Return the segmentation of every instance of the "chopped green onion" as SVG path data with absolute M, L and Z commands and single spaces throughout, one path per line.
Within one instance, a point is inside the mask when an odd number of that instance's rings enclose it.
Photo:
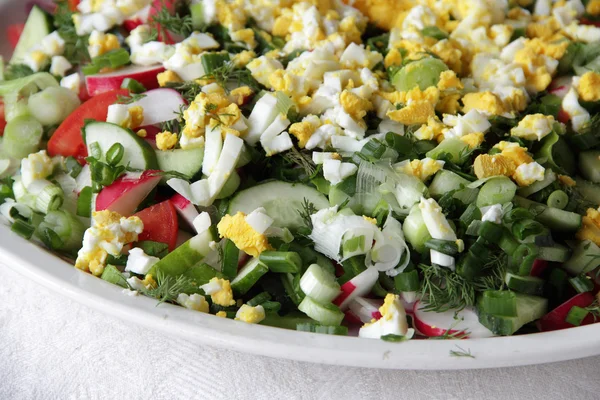
M 232 241 L 228 239 L 224 239 L 223 248 L 223 254 L 221 262 L 221 271 L 225 277 L 231 280 L 237 275 L 238 269 L 238 261 L 240 252 L 239 250 Z
M 550 194 L 547 200 L 547 206 L 555 208 L 564 209 L 567 205 L 569 201 L 569 196 L 564 191 L 560 190 L 556 190 Z
M 11 230 L 24 238 L 29 240 L 32 236 L 35 230 L 33 226 L 26 222 L 22 220 L 18 219 L 16 219 L 11 226 Z
M 424 36 L 432 37 L 438 40 L 448 39 L 448 34 L 440 29 L 439 27 L 435 26 L 427 26 L 421 30 L 421 34 Z
M 512 233 L 517 239 L 522 241 L 531 236 L 535 236 L 540 235 L 547 231 L 544 225 L 536 221 L 529 219 L 523 219 L 515 222 L 512 227 Z
M 74 157 L 70 156 L 65 159 L 65 165 L 71 177 L 76 178 L 81 172 L 83 168 L 83 167 Z
M 64 243 L 57 233 L 51 229 L 45 228 L 39 236 L 42 241 L 49 249 L 54 250 L 58 250 L 63 247 Z
M 369 161 L 376 161 L 380 160 L 386 151 L 387 147 L 377 139 L 371 139 L 364 145 L 360 151 L 362 155 L 366 156 Z
M 78 198 L 77 203 L 77 210 L 76 212 L 78 216 L 89 218 L 91 217 L 92 201 L 93 194 L 92 187 L 86 185 L 81 191 Z
M 528 209 L 521 207 L 516 207 L 506 213 L 503 218 L 503 221 L 507 223 L 512 223 L 524 219 L 533 219 L 534 215 Z
M 589 313 L 589 311 L 584 308 L 582 308 L 577 306 L 573 306 L 569 311 L 564 321 L 575 326 L 580 326 Z
M 80 248 L 84 233 L 85 228 L 81 221 L 74 215 L 64 210 L 55 210 L 48 213 L 39 225 L 36 235 L 51 249 L 56 250 L 74 251 Z
M 130 60 L 130 54 L 126 49 L 122 48 L 118 48 L 105 53 L 92 59 L 91 63 L 83 67 L 82 70 L 85 75 L 91 75 L 99 73 L 102 69 L 107 68 L 117 68 L 129 64 Z
M 483 221 L 480 226 L 478 233 L 483 238 L 492 243 L 497 243 L 503 235 L 504 231 L 502 226 L 493 222 L 489 221 Z
M 591 292 L 594 288 L 594 284 L 591 279 L 586 275 L 578 275 L 578 276 L 568 279 L 569 282 L 578 293 Z
M 164 258 L 169 252 L 169 247 L 167 243 L 160 242 L 154 241 L 141 241 L 137 243 L 137 247 L 141 248 L 147 255 L 160 258 Z
M 365 235 L 359 235 L 344 241 L 342 247 L 344 256 L 355 253 L 363 251 L 365 247 Z
M 468 206 L 460 217 L 459 219 L 462 226 L 466 228 L 469 227 L 472 222 L 476 220 L 481 220 L 482 216 L 480 209 L 474 203 L 468 204 Z
M 109 149 L 106 154 L 106 159 L 108 164 L 112 166 L 116 166 L 122 159 L 124 155 L 124 148 L 122 144 L 120 143 L 114 143 Z
M 102 158 L 102 153 L 101 148 L 98 142 L 93 142 L 89 144 L 90 154 L 93 157 L 98 160 Z
M 281 303 L 276 301 L 267 301 L 261 304 L 266 312 L 278 312 L 281 308 Z
M 489 314 L 502 316 L 513 317 L 517 317 L 517 302 L 515 293 L 511 291 L 493 290 L 486 290 L 483 294 L 480 305 L 483 309 L 483 311 Z
M 212 52 L 214 53 L 206 53 L 202 54 L 201 58 L 201 62 L 203 66 L 205 73 L 208 74 L 212 73 L 215 70 L 222 67 L 224 64 L 230 60 L 230 55 L 226 52 L 222 52 L 218 53 Z
M 403 292 L 414 292 L 418 291 L 420 287 L 420 283 L 418 271 L 413 267 L 413 270 L 403 272 L 398 274 L 394 277 L 394 281 L 395 287 L 398 291 Z
M 538 249 L 534 245 L 528 244 L 521 244 L 515 251 L 512 257 L 512 261 L 513 269 L 520 275 L 525 276 L 529 275 L 534 262 L 538 255 Z
M 109 264 L 105 267 L 100 279 L 106 280 L 106 281 L 124 288 L 127 288 L 127 282 L 123 274 L 113 265 Z
M 459 253 L 460 251 L 459 247 L 456 241 L 437 239 L 430 239 L 425 243 L 425 247 L 439 252 L 451 256 L 453 256 Z
M 299 254 L 294 252 L 267 251 L 260 254 L 259 258 L 260 262 L 264 263 L 269 269 L 270 271 L 278 273 L 297 273 L 301 271 L 302 267 L 302 260 Z
M 122 254 L 117 257 L 113 256 L 110 254 L 108 254 L 106 262 L 108 264 L 121 266 L 125 266 L 127 264 L 128 256 L 123 254 Z
M 127 89 L 130 93 L 139 94 L 147 91 L 147 89 L 138 81 L 132 78 L 125 78 L 122 83 L 121 86 L 122 89 Z
M 42 213 L 46 214 L 50 211 L 59 209 L 62 205 L 64 200 L 64 194 L 61 188 L 57 185 L 53 184 L 49 184 L 39 193 L 37 195 L 36 199 L 35 208 Z
M 246 302 L 246 304 L 253 307 L 259 305 L 260 305 L 270 300 L 271 300 L 271 295 L 267 292 L 265 291 L 260 293 L 251 299 Z
M 0 204 L 5 202 L 4 201 L 8 198 L 14 198 L 14 194 L 12 189 L 11 186 L 3 183 L 1 183 L 0 186 Z

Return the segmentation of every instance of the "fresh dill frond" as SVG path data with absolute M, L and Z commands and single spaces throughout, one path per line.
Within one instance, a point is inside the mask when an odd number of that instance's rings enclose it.
M 312 159 L 311 155 L 308 153 L 300 151 L 293 146 L 290 150 L 280 155 L 284 160 L 293 165 L 296 165 L 304 170 L 307 177 L 313 177 L 316 171 L 316 166 Z
M 194 29 L 191 15 L 180 15 L 177 11 L 172 15 L 170 11 L 165 5 L 152 17 L 153 25 L 153 29 L 150 36 L 161 37 L 165 37 L 167 31 L 182 36 L 187 37 L 193 33 Z
M 428 311 L 442 312 L 455 309 L 461 310 L 468 306 L 475 305 L 476 293 L 474 286 L 461 276 L 446 268 L 430 265 L 420 264 L 419 267 L 423 273 L 422 294 L 425 298 L 428 304 L 423 308 Z
M 167 131 L 173 133 L 180 134 L 182 130 L 182 124 L 184 120 L 183 116 L 186 107 L 185 105 L 181 105 L 178 110 L 174 112 L 175 118 L 169 121 L 164 121 L 166 122 L 161 123 L 161 131 Z
M 234 83 L 237 87 L 244 86 L 248 86 L 255 92 L 260 91 L 260 86 L 256 80 L 252 76 L 250 71 L 245 68 L 237 68 L 233 62 L 229 61 L 224 63 L 221 67 L 216 68 L 211 72 L 201 77 L 200 80 L 213 80 L 227 92 L 229 92 L 227 83 Z
M 318 210 L 316 209 L 315 205 L 306 198 L 304 198 L 302 204 L 302 209 L 298 211 L 299 214 L 303 221 L 305 226 L 312 231 L 313 227 L 311 215 L 315 214 Z
M 185 82 L 167 82 L 166 87 L 178 91 L 187 102 L 190 103 L 196 98 L 196 96 L 202 92 L 202 85 L 194 81 L 187 81 Z
M 428 340 L 460 340 L 466 338 L 470 333 L 464 330 L 459 330 L 461 331 L 455 329 L 460 323 L 464 321 L 464 318 L 459 318 L 456 312 L 454 316 L 455 321 L 442 335 L 429 337 Z
M 143 293 L 148 296 L 159 300 L 158 306 L 159 305 L 165 302 L 175 302 L 179 294 L 184 293 L 194 292 L 198 287 L 191 279 L 182 275 L 175 277 L 166 275 L 160 271 L 159 271 L 156 278 L 157 285 L 155 287 L 143 290 Z
M 123 96 L 121 95 L 117 96 L 117 103 L 120 104 L 130 104 L 140 100 L 146 97 L 146 95 L 144 94 L 135 94 L 131 93 L 130 95 Z
M 465 350 L 461 347 L 457 345 L 456 346 L 457 350 L 450 350 L 450 356 L 457 357 L 461 357 L 474 358 L 476 357 L 472 354 L 470 349 Z
M 91 60 L 87 47 L 89 35 L 80 36 L 77 34 L 73 19 L 74 12 L 71 11 L 69 7 L 69 2 L 65 0 L 56 1 L 56 9 L 54 15 L 54 25 L 57 29 L 58 33 L 65 42 L 65 47 L 64 56 L 70 62 L 75 65 L 83 64 Z

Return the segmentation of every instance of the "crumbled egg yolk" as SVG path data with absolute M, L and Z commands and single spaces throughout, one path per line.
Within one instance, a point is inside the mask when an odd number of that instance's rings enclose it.
M 596 16 L 600 15 L 600 0 L 590 0 L 586 6 L 586 12 L 591 15 Z
M 184 115 L 185 125 L 182 133 L 189 138 L 198 138 L 204 135 L 206 126 L 208 126 L 215 115 L 218 115 L 220 110 L 230 105 L 231 103 L 226 95 L 222 92 L 212 92 L 207 94 L 203 93 L 198 94 L 187 110 L 184 111 Z
M 482 154 L 477 156 L 474 162 L 474 171 L 476 176 L 480 179 L 496 176 L 507 176 L 509 177 L 513 175 L 516 169 L 514 162 L 510 159 L 500 154 L 496 155 Z
M 560 183 L 568 187 L 572 187 L 576 186 L 576 181 L 572 178 L 570 176 L 564 175 L 559 175 L 561 174 L 557 175 L 557 179 L 558 179 Z
M 388 293 L 384 299 L 384 303 L 382 305 L 379 309 L 381 316 L 380 320 L 372 319 L 370 323 L 365 323 L 362 328 L 368 327 L 374 324 L 386 321 L 392 320 L 394 316 L 393 317 L 394 312 L 391 310 L 395 307 L 395 303 L 399 302 L 399 295 Z
M 118 39 L 116 35 L 110 33 L 106 34 L 98 31 L 93 31 L 88 40 L 88 52 L 92 58 L 99 56 L 113 50 L 120 48 L 120 44 Z
M 182 81 L 178 74 L 173 71 L 169 70 L 167 70 L 157 75 L 157 80 L 159 84 L 160 87 L 164 87 L 168 84 L 166 83 L 172 82 L 177 83 Z
M 143 138 L 147 137 L 148 132 L 144 129 L 140 129 L 136 131 L 136 135 L 139 137 Z
M 368 111 L 372 110 L 373 107 L 371 102 L 352 92 L 348 90 L 344 90 L 340 95 L 340 102 L 345 112 L 349 114 L 355 121 L 361 121 L 366 115 Z
M 152 274 L 147 274 L 142 281 L 142 284 L 147 288 L 155 288 L 157 287 L 157 283 L 155 279 L 153 278 Z
M 433 175 L 443 168 L 444 163 L 443 161 L 435 160 L 430 158 L 426 158 L 421 160 L 416 159 L 411 161 L 405 160 L 396 165 L 395 169 L 399 172 L 414 176 L 422 181 L 426 181 L 428 179 Z
M 250 50 L 246 50 L 236 54 L 232 57 L 232 61 L 235 66 L 239 68 L 243 68 L 256 58 L 256 54 L 254 51 Z
M 480 132 L 475 132 L 468 134 L 464 135 L 459 138 L 460 140 L 468 145 L 470 149 L 474 149 L 479 147 L 483 142 L 485 138 L 485 137 L 484 133 Z
M 555 121 L 553 116 L 549 116 L 540 113 L 536 114 L 531 114 L 527 115 L 521 120 L 517 126 L 511 129 L 511 136 L 522 138 L 528 140 L 540 140 L 544 137 L 552 132 L 553 126 Z
M 215 314 L 217 317 L 226 318 L 227 318 L 227 313 L 224 311 L 219 311 Z
M 459 100 L 461 96 L 460 93 L 453 93 L 442 96 L 436 105 L 435 110 L 443 114 L 449 114 L 453 115 L 457 114 L 460 108 Z
M 143 123 L 144 117 L 144 111 L 143 107 L 139 106 L 132 106 L 127 109 L 127 117 L 119 123 L 123 128 L 133 129 L 131 130 L 138 128 Z
M 292 124 L 289 128 L 289 133 L 296 137 L 298 141 L 298 145 L 300 148 L 304 148 L 311 137 L 314 133 L 320 126 L 320 119 L 315 116 L 307 116 L 303 121 Z
M 577 91 L 581 99 L 585 101 L 594 102 L 600 100 L 600 74 L 592 71 L 589 71 L 582 75 L 577 86 Z
M 266 236 L 255 231 L 249 223 L 245 220 L 246 214 L 239 212 L 232 216 L 228 214 L 223 217 L 217 226 L 220 237 L 229 239 L 233 241 L 237 248 L 252 256 L 257 257 L 264 251 L 273 250 Z
M 495 94 L 489 91 L 482 91 L 484 92 L 467 93 L 462 99 L 463 105 L 463 112 L 466 113 L 473 109 L 483 112 L 489 115 L 500 115 L 505 112 L 502 100 Z
M 395 48 L 392 48 L 387 54 L 384 59 L 384 66 L 387 68 L 391 66 L 400 66 L 402 63 L 403 58 L 399 50 Z
M 252 96 L 254 92 L 253 91 L 250 87 L 246 86 L 242 86 L 231 90 L 230 95 L 234 100 L 237 105 L 241 105 L 245 104 L 246 100 Z
M 265 317 L 265 311 L 262 305 L 254 306 L 250 306 L 244 303 L 240 308 L 236 314 L 235 320 L 243 321 L 247 323 L 256 324 L 262 321 Z
M 577 233 L 576 238 L 580 240 L 590 240 L 600 247 L 600 210 L 589 208 L 586 214 L 583 218 L 581 227 Z
M 206 284 L 199 287 L 207 294 L 211 296 L 211 301 L 215 304 L 227 307 L 235 305 L 236 301 L 234 300 L 230 282 L 229 280 L 214 277 Z
M 92 213 L 92 226 L 86 230 L 83 240 L 83 247 L 79 250 L 75 265 L 76 268 L 86 271 L 88 271 L 97 276 L 101 275 L 104 270 L 106 259 L 108 255 L 119 256 L 124 245 L 132 242 L 137 241 L 139 233 L 143 232 L 143 224 L 139 217 L 134 216 L 126 218 L 115 212 L 106 210 Z
M 178 138 L 177 134 L 167 131 L 156 134 L 156 145 L 158 149 L 164 151 L 172 149 L 177 144 Z
M 36 153 L 32 153 L 21 161 L 21 172 L 22 180 L 26 186 L 27 185 L 36 180 L 45 179 L 53 173 L 54 166 L 51 158 L 47 154 L 46 150 L 43 150 Z
M 363 215 L 363 219 L 368 222 L 373 223 L 371 224 L 377 225 L 377 219 L 375 218 L 370 217 Z
M 501 155 L 508 158 L 513 161 L 516 166 L 527 163 L 533 162 L 532 157 L 527 153 L 527 149 L 514 142 L 501 141 L 493 147 L 501 151 Z
M 446 127 L 443 123 L 442 124 L 436 116 L 428 118 L 427 123 L 422 125 L 414 134 L 415 137 L 420 140 L 436 140 L 440 141 L 443 140 L 443 132 Z
M 429 118 L 435 116 L 435 105 L 439 99 L 439 90 L 435 87 L 430 87 L 422 92 L 418 86 L 407 92 L 399 92 L 398 97 L 399 103 L 406 103 L 405 107 L 398 110 L 392 110 L 387 112 L 387 116 L 391 119 L 405 125 L 424 124 L 428 122 Z M 385 98 L 385 93 L 380 94 Z
M 457 77 L 455 72 L 451 70 L 446 70 L 448 71 L 443 71 L 440 75 L 440 80 L 438 81 L 437 88 L 441 91 L 458 90 L 462 90 L 464 87 L 462 83 L 458 77 Z
M 246 28 L 230 33 L 231 39 L 237 42 L 242 42 L 248 45 L 249 48 L 253 48 L 257 46 L 257 43 L 254 35 L 254 31 L 250 28 Z

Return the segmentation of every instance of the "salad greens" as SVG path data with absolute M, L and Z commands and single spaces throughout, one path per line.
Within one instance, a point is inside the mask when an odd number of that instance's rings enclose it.
M 52 14 L 34 5 L 10 61 L 0 64 L 0 214 L 13 232 L 72 259 L 75 267 L 121 287 L 125 294 L 147 296 L 219 317 L 313 333 L 344 335 L 357 331 L 360 337 L 400 342 L 417 338 L 456 339 L 532 333 L 597 323 L 600 251 L 600 1 L 536 2 L 521 8 L 513 3 L 445 0 L 440 2 L 357 2 L 354 7 L 339 0 L 271 2 L 214 0 L 94 2 L 58 1 Z M 469 349 L 457 347 L 450 356 L 473 357 Z

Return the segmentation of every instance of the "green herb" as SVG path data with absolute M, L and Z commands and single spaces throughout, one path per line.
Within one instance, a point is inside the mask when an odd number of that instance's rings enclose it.
M 26 65 L 22 64 L 9 64 L 6 68 L 4 72 L 5 76 L 4 75 L 5 80 L 12 80 L 22 78 L 33 74 L 34 73 L 30 67 Z
M 475 358 L 472 354 L 470 349 L 466 350 L 461 347 L 457 345 L 456 346 L 457 350 L 450 350 L 450 356 L 456 357 L 460 357 Z
M 146 97 L 146 94 L 136 94 L 130 93 L 130 95 L 123 96 L 118 94 L 117 99 L 117 103 L 120 104 L 130 104 L 140 100 Z
M 156 14 L 152 16 L 153 25 L 153 29 L 151 33 L 152 37 L 156 38 L 160 37 L 165 39 L 167 31 L 186 37 L 190 36 L 194 31 L 191 15 L 181 15 L 177 12 L 172 14 L 166 6 L 163 6 Z
M 202 80 L 213 80 L 220 86 L 224 88 L 227 92 L 229 91 L 227 85 L 228 82 L 235 83 L 237 87 L 243 86 L 247 86 L 256 92 L 260 90 L 260 86 L 256 80 L 252 76 L 250 71 L 246 68 L 238 69 L 233 62 L 229 61 L 224 63 L 221 67 L 214 69 L 212 72 L 205 75 L 200 78 Z
M 74 23 L 72 18 L 74 13 L 69 8 L 69 2 L 65 0 L 57 0 L 56 10 L 54 14 L 54 25 L 57 29 L 58 33 L 65 42 L 65 48 L 64 57 L 68 59 L 70 63 L 76 65 L 88 62 L 90 58 L 87 47 L 89 35 L 79 36 L 77 35 Z
M 194 292 L 199 288 L 190 278 L 181 275 L 176 278 L 172 276 L 167 276 L 159 270 L 156 279 L 157 287 L 142 289 L 142 293 L 148 296 L 155 298 L 159 300 L 157 306 L 165 302 L 175 302 L 179 294 Z
M 408 340 L 405 336 L 401 335 L 392 334 L 388 334 L 380 337 L 382 341 L 383 340 L 389 342 L 403 342 Z
M 589 306 L 584 309 L 589 312 L 594 318 L 594 321 L 597 321 L 600 317 L 600 303 L 598 299 L 599 298 L 596 298 L 593 303 Z
M 313 203 L 304 197 L 301 210 L 298 210 L 298 212 L 303 221 L 305 226 L 312 231 L 313 227 L 311 216 L 318 211 Z
M 288 152 L 281 154 L 281 157 L 292 165 L 296 165 L 303 169 L 308 177 L 313 178 L 316 171 L 316 166 L 313 161 L 310 153 L 300 151 L 293 146 Z
M 122 48 L 111 50 L 99 56 L 93 58 L 90 64 L 85 65 L 82 70 L 85 75 L 92 75 L 98 73 L 105 68 L 117 68 L 126 65 L 130 63 L 130 54 L 126 49 Z
M 167 82 L 166 87 L 178 91 L 187 102 L 190 103 L 196 98 L 196 96 L 202 92 L 202 85 L 201 85 L 194 81 L 189 81 L 185 82 Z

